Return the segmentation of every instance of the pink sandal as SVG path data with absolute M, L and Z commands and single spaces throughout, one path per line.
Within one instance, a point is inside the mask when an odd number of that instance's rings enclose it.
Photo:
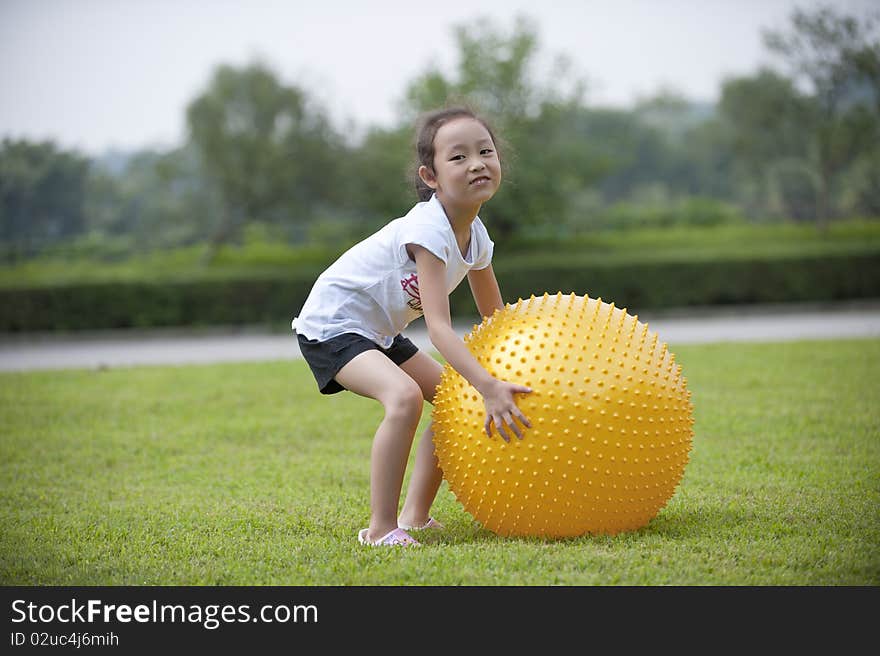
M 405 530 L 424 530 L 429 529 L 442 530 L 446 527 L 441 523 L 430 516 L 428 520 L 424 525 L 418 526 L 405 525 L 398 520 L 398 527 Z
M 358 536 L 358 541 L 362 544 L 372 546 L 421 546 L 421 543 L 417 541 L 404 530 L 400 528 L 394 529 L 380 539 L 374 542 L 370 542 L 367 538 L 368 530 L 370 529 L 366 528 L 359 531 Z

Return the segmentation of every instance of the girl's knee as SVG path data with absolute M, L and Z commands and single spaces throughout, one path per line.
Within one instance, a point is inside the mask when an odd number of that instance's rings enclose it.
M 420 417 L 423 408 L 424 398 L 422 391 L 418 384 L 414 380 L 408 383 L 399 385 L 389 392 L 383 400 L 386 417 L 391 417 L 413 419 L 417 421 Z

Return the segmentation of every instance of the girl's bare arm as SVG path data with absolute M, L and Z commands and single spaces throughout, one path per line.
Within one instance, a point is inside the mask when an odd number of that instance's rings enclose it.
M 530 423 L 516 405 L 515 394 L 531 392 L 528 387 L 500 380 L 492 376 L 474 357 L 452 327 L 448 297 L 445 286 L 445 264 L 437 257 L 422 247 L 412 244 L 409 247 L 416 261 L 419 284 L 419 293 L 429 336 L 432 343 L 451 366 L 467 380 L 483 397 L 486 408 L 486 419 L 483 426 L 490 437 L 492 423 L 503 439 L 509 441 L 508 428 L 521 440 L 523 432 L 515 420 L 530 428 Z M 487 309 L 493 302 L 484 298 L 480 302 Z M 500 304 L 500 292 L 497 299 Z

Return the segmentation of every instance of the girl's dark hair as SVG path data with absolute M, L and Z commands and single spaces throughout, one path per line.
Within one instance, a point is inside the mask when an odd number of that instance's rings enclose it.
M 479 116 L 472 110 L 464 106 L 454 106 L 429 112 L 422 115 L 419 120 L 416 135 L 416 150 L 417 158 L 414 168 L 413 175 L 416 191 L 420 201 L 426 201 L 430 199 L 434 191 L 423 182 L 418 174 L 419 167 L 423 165 L 434 172 L 434 159 L 435 155 L 434 140 L 437 132 L 442 126 L 451 121 L 460 118 L 470 118 L 478 121 L 487 129 L 497 151 L 499 147 L 492 128 L 485 119 Z

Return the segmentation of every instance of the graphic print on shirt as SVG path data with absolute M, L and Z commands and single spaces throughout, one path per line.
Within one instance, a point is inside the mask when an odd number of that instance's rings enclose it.
M 421 313 L 422 309 L 421 301 L 419 292 L 418 279 L 417 275 L 414 273 L 407 278 L 401 279 L 400 282 L 403 290 L 410 298 L 407 302 L 408 306 L 415 311 Z

